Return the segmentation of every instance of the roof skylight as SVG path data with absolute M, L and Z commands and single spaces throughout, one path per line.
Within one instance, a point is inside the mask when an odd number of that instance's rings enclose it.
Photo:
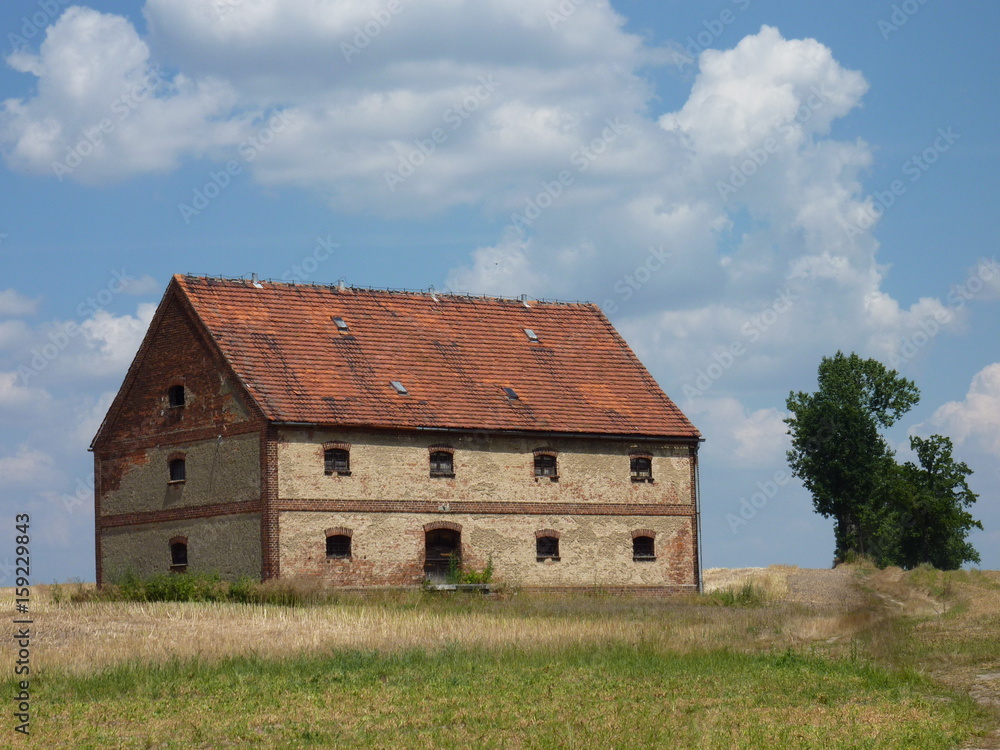
M 540 340 L 537 334 L 531 329 L 525 328 L 524 330 L 525 334 L 529 340 L 529 341 L 534 342 L 539 342 Z
M 400 381 L 391 381 L 391 385 L 396 391 L 400 395 L 408 395 L 408 391 Z
M 520 398 L 514 389 L 509 387 L 501 387 L 506 394 L 509 400 L 516 400 Z
M 344 331 L 348 331 L 349 327 L 345 320 L 341 317 L 336 316 L 331 318 L 338 330 Z

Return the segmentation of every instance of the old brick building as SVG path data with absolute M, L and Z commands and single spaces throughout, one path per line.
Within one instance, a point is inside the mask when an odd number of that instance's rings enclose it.
M 97 577 L 103 583 L 129 570 L 143 575 L 173 570 L 217 571 L 226 576 L 317 576 L 342 586 L 411 585 L 443 573 L 453 558 L 478 568 L 491 558 L 497 578 L 525 587 L 597 587 L 654 593 L 699 587 L 697 431 L 659 387 L 596 306 L 183 276 L 173 277 L 140 348 L 92 446 L 95 461 Z

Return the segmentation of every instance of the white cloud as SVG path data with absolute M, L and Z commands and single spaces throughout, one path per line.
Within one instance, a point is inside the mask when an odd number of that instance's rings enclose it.
M 86 183 L 110 181 L 145 172 L 160 172 L 176 167 L 182 155 L 201 155 L 223 145 L 238 143 L 248 131 L 244 118 L 217 119 L 231 114 L 237 99 L 228 84 L 208 77 L 195 82 L 182 74 L 167 81 L 150 61 L 150 49 L 126 19 L 73 5 L 49 28 L 37 54 L 19 50 L 7 57 L 8 64 L 16 70 L 38 77 L 37 94 L 27 99 L 7 99 L 0 107 L 0 138 L 9 166 L 26 171 L 47 170 L 62 179 L 69 177 Z
M 87 351 L 79 354 L 74 364 L 74 368 L 91 375 L 103 375 L 111 373 L 124 373 L 135 355 L 155 312 L 156 306 L 151 304 L 140 304 L 135 316 L 129 315 L 117 316 L 105 310 L 100 310 L 80 325 Z
M 765 408 L 750 412 L 734 397 L 692 399 L 682 404 L 683 411 L 707 438 L 704 450 L 707 454 L 724 460 L 727 465 L 740 468 L 766 468 L 785 464 L 785 452 L 788 448 L 787 427 L 783 421 L 785 415 L 773 408 Z
M 0 457 L 0 476 L 6 484 L 35 485 L 48 481 L 55 465 L 53 457 L 46 453 L 29 448 L 25 445 L 19 445 L 16 455 Z
M 34 315 L 37 309 L 39 299 L 30 299 L 22 295 L 13 289 L 0 290 L 0 316 L 9 317 L 20 317 Z
M 1000 458 L 1000 362 L 988 366 L 975 375 L 964 400 L 949 402 L 938 408 L 929 421 L 929 426 L 952 438 L 956 444 L 968 444 Z

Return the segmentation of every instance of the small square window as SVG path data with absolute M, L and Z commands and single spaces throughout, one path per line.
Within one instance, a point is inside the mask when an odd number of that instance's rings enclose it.
M 430 476 L 435 477 L 454 477 L 454 467 L 453 454 L 446 451 L 435 451 L 430 454 Z
M 557 463 L 556 456 L 547 454 L 535 455 L 534 462 L 534 473 L 536 477 L 548 477 L 553 480 L 558 478 L 557 469 Z
M 638 536 L 633 539 L 633 559 L 636 561 L 655 561 L 655 543 L 653 538 L 648 536 Z
M 351 558 L 351 537 L 346 535 L 338 535 L 327 536 L 326 541 L 326 554 L 328 558 L 343 559 Z
M 324 474 L 328 476 L 350 476 L 350 456 L 348 450 L 340 449 L 328 449 L 324 451 Z
M 653 481 L 652 470 L 652 462 L 650 457 L 645 457 L 639 456 L 630 458 L 630 474 L 632 482 L 647 482 L 651 483 Z
M 559 548 L 559 540 L 557 537 L 545 536 L 536 538 L 536 553 L 537 561 L 542 562 L 546 560 L 560 561 Z

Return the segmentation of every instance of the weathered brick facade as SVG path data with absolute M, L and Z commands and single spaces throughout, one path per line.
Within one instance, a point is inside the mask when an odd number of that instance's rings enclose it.
M 585 586 L 655 595 L 699 587 L 697 467 L 698 434 L 640 368 L 626 360 L 618 376 L 654 390 L 673 409 L 667 418 L 682 426 L 655 434 L 625 428 L 628 405 L 609 402 L 616 372 L 608 373 L 610 385 L 581 381 L 613 418 L 606 429 L 588 431 L 546 415 L 531 429 L 524 409 L 551 407 L 514 376 L 509 379 L 528 396 L 511 402 L 513 424 L 489 429 L 433 421 L 412 427 L 374 418 L 367 424 L 318 423 L 277 407 L 274 386 L 248 375 L 262 358 L 273 358 L 289 391 L 316 396 L 304 378 L 317 364 L 281 339 L 284 323 L 247 321 L 248 337 L 237 346 L 232 332 L 211 319 L 224 310 L 210 307 L 190 278 L 177 277 L 167 291 L 129 373 L 94 442 L 98 583 L 129 571 L 145 575 L 171 570 L 217 571 L 226 576 L 299 576 L 320 578 L 336 586 L 418 586 L 441 543 L 465 565 L 480 568 L 492 561 L 496 578 L 517 585 L 555 590 Z M 362 330 L 345 355 L 344 379 L 366 378 L 360 396 L 324 397 L 332 406 L 369 395 L 376 409 L 393 398 L 374 370 L 380 356 Z M 532 322 L 551 344 L 546 360 L 550 378 L 558 363 L 557 317 L 567 311 L 534 309 Z M 536 555 L 539 535 L 558 539 L 558 558 Z M 556 476 L 536 476 L 538 455 L 553 457 Z M 431 453 L 450 459 L 450 472 L 431 472 Z M 254 300 L 248 282 L 215 282 Z M 633 475 L 637 455 L 651 468 L 652 480 Z M 450 366 L 460 349 L 434 344 Z M 349 463 L 349 471 L 331 469 L 331 450 Z M 634 555 L 637 536 L 653 547 L 655 554 Z M 372 313 L 333 306 L 354 322 Z M 434 402 L 408 402 L 430 414 Z M 538 369 L 537 346 L 525 365 Z M 273 284 L 298 297 L 299 287 Z M 462 383 L 472 378 L 468 365 L 462 365 Z M 258 319 L 275 313 L 271 308 L 257 311 Z M 330 339 L 317 335 L 318 349 Z M 327 546 L 335 535 L 340 547 Z M 614 337 L 611 347 L 626 346 Z

